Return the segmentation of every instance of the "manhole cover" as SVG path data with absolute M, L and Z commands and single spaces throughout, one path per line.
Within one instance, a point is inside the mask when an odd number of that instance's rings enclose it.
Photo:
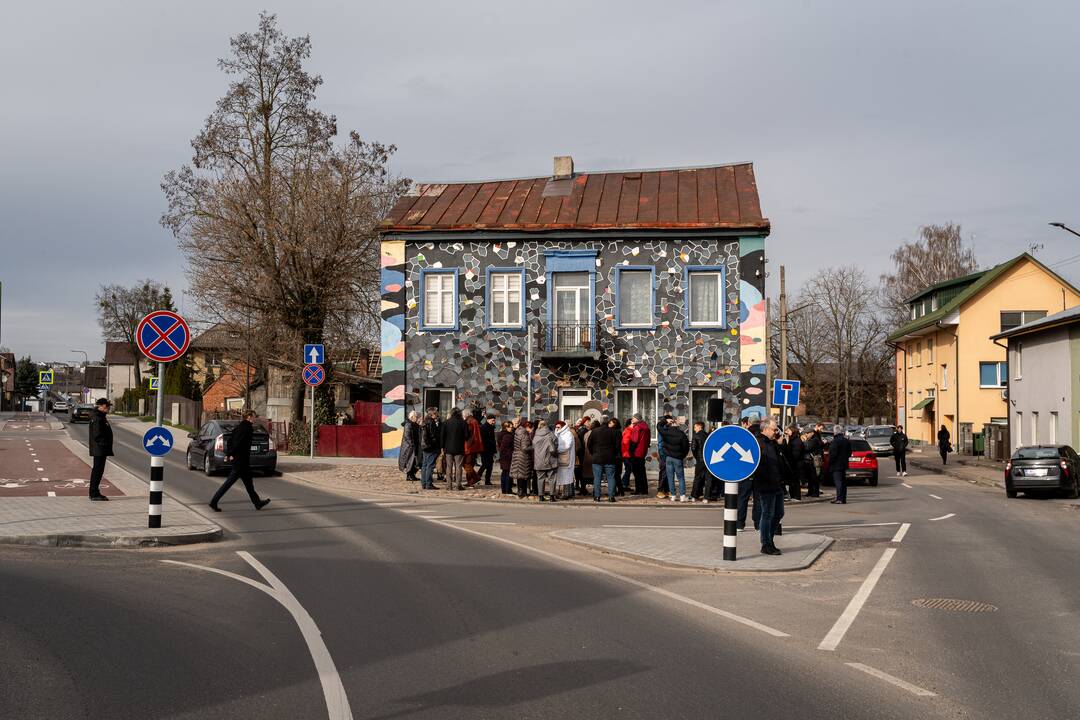
M 983 613 L 994 612 L 998 610 L 997 606 L 987 603 L 967 600 L 944 598 L 918 598 L 911 601 L 913 605 L 925 608 L 959 612 Z

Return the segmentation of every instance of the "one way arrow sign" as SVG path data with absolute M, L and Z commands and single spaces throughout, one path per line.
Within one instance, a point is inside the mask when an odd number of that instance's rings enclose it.
M 316 364 L 320 365 L 324 364 L 325 357 L 323 344 L 304 344 L 304 357 L 303 362 L 306 364 Z
M 710 464 L 720 463 L 730 449 L 734 449 L 742 462 L 751 463 L 755 463 L 753 453 L 745 449 L 736 442 L 734 443 L 726 443 L 718 450 L 714 450 L 710 458 Z
M 750 432 L 739 426 L 723 426 L 712 432 L 706 440 L 703 450 L 703 457 L 707 460 L 706 465 L 709 471 L 717 478 L 725 482 L 739 482 L 751 476 L 756 469 L 760 459 L 760 448 L 756 439 Z

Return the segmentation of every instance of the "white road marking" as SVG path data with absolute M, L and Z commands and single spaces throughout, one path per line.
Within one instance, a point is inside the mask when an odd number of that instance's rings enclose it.
M 894 548 L 887 548 L 837 621 L 818 647 L 819 650 L 834 651 L 852 624 L 876 585 L 893 556 L 898 551 Z
M 329 720 L 352 720 L 352 713 L 341 679 L 320 631 L 314 621 L 292 593 L 273 573 L 246 551 L 237 551 L 238 555 L 251 565 L 270 585 L 265 585 L 242 575 L 219 569 L 175 560 L 161 560 L 164 562 L 220 574 L 249 585 L 269 595 L 289 611 L 296 622 L 307 644 L 318 673 L 326 704 Z
M 587 572 L 605 576 L 683 603 L 712 614 L 737 622 L 775 637 L 790 637 L 789 634 L 750 619 L 679 594 L 606 569 L 595 567 L 586 563 L 562 556 L 509 539 L 491 535 L 468 528 L 463 528 L 445 521 L 437 521 L 440 525 L 496 542 L 508 545 L 530 553 L 538 554 L 558 563 L 571 565 Z
M 908 489 L 913 489 L 913 486 L 907 483 L 901 483 L 902 486 Z
M 45 477 L 43 477 L 39 479 L 44 482 L 49 480 L 49 478 Z
M 888 674 L 884 672 L 863 664 L 850 662 L 844 664 L 848 666 L 885 681 L 920 697 L 936 697 L 936 693 L 929 691 Z
M 56 492 L 54 491 L 48 491 L 47 494 L 48 497 L 56 497 Z
M 903 539 L 906 535 L 910 527 L 910 523 L 903 523 L 894 536 L 891 541 L 895 543 L 901 543 Z
M 413 509 L 404 509 L 399 512 L 412 514 L 421 513 L 426 513 L 430 512 L 429 510 Z
M 939 496 L 932 494 L 930 494 L 930 498 L 931 497 L 938 500 L 942 500 L 943 498 Z
M 872 527 L 901 525 L 899 521 L 891 522 L 869 523 L 826 524 L 818 525 L 783 525 L 785 529 L 791 530 L 796 529 L 822 529 Z M 724 526 L 706 525 L 645 525 L 623 524 L 603 524 L 601 528 L 624 528 L 659 529 L 707 529 L 722 530 Z
M 955 513 L 951 513 L 935 518 L 931 518 L 930 521 L 937 521 L 951 518 L 955 516 Z
M 380 507 L 393 507 L 406 505 L 410 505 L 413 503 L 405 502 L 382 501 L 373 503 Z
M 446 522 L 451 522 L 469 524 L 499 525 L 510 526 L 516 525 L 518 523 L 512 522 L 493 521 L 471 520 L 465 520 L 451 519 Z
M 643 525 L 621 524 L 606 524 L 600 526 L 604 528 L 631 528 L 656 529 L 723 529 L 723 526 L 703 525 Z
M 424 515 L 426 516 L 421 516 L 420 515 L 421 519 L 430 520 L 443 520 L 450 519 L 452 516 L 428 516 Z
M 36 470 L 39 472 L 43 472 L 44 470 L 45 469 L 41 467 L 37 467 Z

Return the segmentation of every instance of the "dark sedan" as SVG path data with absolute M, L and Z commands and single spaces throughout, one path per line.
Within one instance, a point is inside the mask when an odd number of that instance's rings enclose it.
M 1018 448 L 1006 465 L 1005 472 L 1006 496 L 1014 499 L 1019 491 L 1028 494 L 1039 491 L 1059 491 L 1072 498 L 1080 497 L 1080 457 L 1069 445 L 1040 445 Z
M 90 414 L 94 407 L 93 405 L 81 403 L 72 404 L 69 409 L 69 423 L 73 423 L 81 421 L 89 422 L 90 418 Z
M 213 420 L 203 425 L 197 432 L 188 434 L 190 440 L 186 456 L 188 469 L 202 469 L 208 476 L 231 468 L 231 463 L 226 460 L 226 450 L 231 433 L 240 421 L 236 420 Z M 274 441 L 263 427 L 255 425 L 251 448 L 250 463 L 252 469 L 262 471 L 269 475 L 276 472 L 277 453 Z

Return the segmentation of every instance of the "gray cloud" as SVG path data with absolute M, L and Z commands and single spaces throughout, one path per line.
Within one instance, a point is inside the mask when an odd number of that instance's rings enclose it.
M 921 224 L 954 220 L 974 236 L 981 261 L 997 262 L 1042 242 L 1047 262 L 1075 255 L 1073 238 L 1046 226 L 1048 220 L 1080 223 L 1075 211 L 1077 58 L 1070 35 L 1080 20 L 1080 7 L 1070 3 L 915 2 L 911 3 L 552 2 L 544 4 L 460 2 L 454 3 L 306 3 L 274 8 L 286 33 L 311 33 L 315 49 L 309 67 L 325 77 L 320 106 L 338 115 L 340 128 L 399 145 L 396 170 L 423 181 L 546 174 L 553 154 L 571 153 L 583 170 L 754 160 L 764 209 L 775 225 L 768 249 L 772 265 L 785 264 L 793 288 L 824 264 L 858 263 L 873 277 L 887 268 L 888 253 Z M 43 2 L 6 7 L 0 63 L 6 69 L 4 110 L 0 115 L 0 278 L 4 283 L 3 344 L 39 357 L 70 360 L 69 347 L 101 348 L 91 303 L 97 284 L 153 277 L 182 288 L 183 264 L 172 238 L 156 224 L 164 204 L 158 186 L 162 173 L 188 160 L 191 139 L 226 84 L 214 65 L 233 33 L 253 29 L 262 3 Z M 1078 265 L 1061 266 L 1072 280 Z

